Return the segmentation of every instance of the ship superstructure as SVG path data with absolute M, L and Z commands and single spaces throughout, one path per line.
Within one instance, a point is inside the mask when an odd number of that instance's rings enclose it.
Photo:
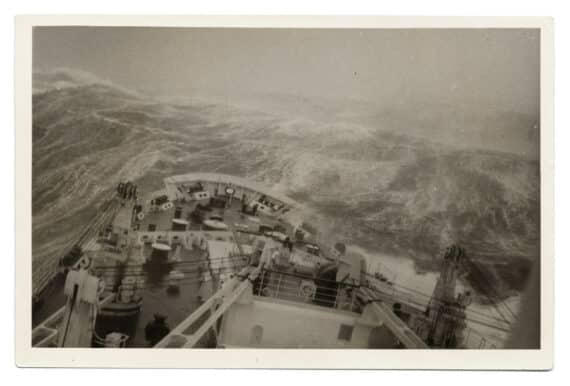
M 391 282 L 379 273 L 367 272 L 363 259 L 349 254 L 343 241 L 319 234 L 318 227 L 307 223 L 307 210 L 302 205 L 255 182 L 229 175 L 194 173 L 165 178 L 163 190 L 143 194 L 132 182 L 119 183 L 111 199 L 106 202 L 99 214 L 57 266 L 44 264 L 34 273 L 35 295 L 40 299 L 47 282 L 55 282 L 51 291 L 59 296 L 45 297 L 43 309 L 52 310 L 59 299 L 62 307 L 33 328 L 32 345 L 39 347 L 171 347 L 351 348 L 497 347 L 495 341 L 466 326 L 469 320 L 507 333 L 509 326 L 507 322 L 469 311 L 470 293 L 456 293 L 455 287 L 464 251 L 454 246 L 446 250 L 439 279 L 433 294 L 427 298 Z

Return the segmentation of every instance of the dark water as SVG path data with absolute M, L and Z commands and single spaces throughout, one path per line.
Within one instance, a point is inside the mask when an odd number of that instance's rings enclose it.
M 520 290 L 527 278 L 526 267 L 539 256 L 538 162 L 512 154 L 449 146 L 402 134 L 407 131 L 384 127 L 381 114 L 366 125 L 347 119 L 316 120 L 313 116 L 277 113 L 265 108 L 243 108 L 198 100 L 167 102 L 131 95 L 107 85 L 83 85 L 35 94 L 33 100 L 33 254 L 36 259 L 62 248 L 91 217 L 104 196 L 121 180 L 133 180 L 145 191 L 162 188 L 162 178 L 170 175 L 201 171 L 227 173 L 258 180 L 302 202 L 322 217 L 321 227 L 339 241 L 360 246 L 379 255 L 385 253 L 413 260 L 422 271 L 435 271 L 440 251 L 452 242 L 462 244 L 473 258 L 486 266 L 493 281 L 504 296 Z

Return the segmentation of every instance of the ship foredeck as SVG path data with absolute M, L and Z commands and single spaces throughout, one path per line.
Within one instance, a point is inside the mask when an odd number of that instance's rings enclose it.
M 336 282 L 336 277 L 326 279 L 321 275 L 331 262 L 338 262 L 327 247 L 318 243 L 313 235 L 302 228 L 303 222 L 299 214 L 299 206 L 291 200 L 277 195 L 235 178 L 194 174 L 165 180 L 166 189 L 144 195 L 138 199 L 119 199 L 119 208 L 109 223 L 101 224 L 99 235 L 85 245 L 84 252 L 94 263 L 95 273 L 105 280 L 108 292 L 117 293 L 116 299 L 102 308 L 98 316 L 97 335 L 103 336 L 117 329 L 117 315 L 123 313 L 120 329 L 129 335 L 128 345 L 132 347 L 149 347 L 145 335 L 146 324 L 157 314 L 162 314 L 170 325 L 177 325 L 213 295 L 221 285 L 247 265 L 259 266 L 262 273 L 252 288 L 253 295 L 260 299 L 280 301 L 351 313 L 361 313 L 361 306 L 352 285 Z M 206 339 L 201 345 L 212 345 Z
M 266 190 L 253 190 L 253 184 L 232 178 L 221 183 L 218 176 L 193 174 L 191 180 L 187 176 L 165 179 L 166 189 L 146 194 L 135 202 L 126 202 L 115 217 L 112 225 L 114 232 L 118 233 L 117 248 L 95 248 L 91 254 L 99 262 L 99 273 L 144 279 L 138 284 L 133 284 L 143 301 L 135 330 L 131 331 L 130 346 L 140 347 L 147 346 L 144 335 L 145 322 L 152 320 L 154 314 L 163 314 L 170 325 L 175 325 L 212 295 L 224 279 L 237 272 L 245 265 L 252 262 L 252 253 L 260 240 L 282 249 L 285 236 L 294 239 L 295 228 L 300 224 L 292 213 L 297 207 L 292 200 L 272 195 Z M 317 260 L 326 261 L 323 251 L 319 257 L 311 251 L 315 244 L 298 241 L 292 243 L 286 261 L 274 261 L 273 268 L 292 275 L 280 278 L 278 297 L 293 299 L 294 286 L 301 286 L 304 279 L 311 280 Z M 153 262 L 153 252 L 157 243 L 168 246 L 166 261 L 159 263 Z M 198 183 L 207 194 L 207 198 L 199 200 L 193 199 L 187 188 Z M 269 280 L 269 274 L 262 282 L 265 293 L 278 283 Z M 112 323 L 99 323 L 101 335 L 112 331 Z M 251 211 L 252 203 L 262 206 L 266 203 L 266 210 Z M 236 192 L 230 197 L 224 192 L 229 186 Z M 165 196 L 166 200 L 157 206 L 156 199 Z M 131 266 L 144 262 L 142 270 Z M 171 280 L 173 271 L 178 275 L 178 279 Z M 108 282 L 117 282 L 112 276 Z

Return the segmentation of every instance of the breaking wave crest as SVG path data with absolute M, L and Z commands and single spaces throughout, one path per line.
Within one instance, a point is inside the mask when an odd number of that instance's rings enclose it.
M 101 200 L 121 180 L 132 179 L 144 190 L 161 188 L 163 176 L 202 171 L 228 173 L 261 181 L 306 204 L 325 218 L 327 229 L 336 239 L 398 256 L 410 256 L 421 269 L 435 270 L 434 259 L 448 242 L 461 242 L 476 259 L 489 264 L 532 261 L 539 257 L 538 163 L 512 154 L 472 149 L 458 149 L 385 129 L 380 116 L 376 125 L 333 119 L 321 121 L 310 114 L 288 115 L 281 110 L 234 106 L 201 98 L 161 100 L 150 98 L 88 74 L 67 69 L 34 73 L 33 123 L 33 255 L 38 258 L 65 245 L 94 212 Z

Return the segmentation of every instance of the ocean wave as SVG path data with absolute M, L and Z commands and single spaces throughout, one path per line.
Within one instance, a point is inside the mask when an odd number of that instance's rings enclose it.
M 146 97 L 96 77 L 68 70 L 34 74 L 34 89 L 43 90 L 33 100 L 34 141 L 33 150 L 33 252 L 35 257 L 64 244 L 76 230 L 77 224 L 86 223 L 101 199 L 121 180 L 134 180 L 144 191 L 161 188 L 163 176 L 195 171 L 224 172 L 258 180 L 303 202 L 325 218 L 326 229 L 339 239 L 387 253 L 437 257 L 443 247 L 450 242 L 464 243 L 475 257 L 484 261 L 501 261 L 512 256 L 536 259 L 538 255 L 538 163 L 515 155 L 486 151 L 461 149 L 411 137 L 370 125 L 330 120 L 319 121 L 316 114 L 287 115 L 286 110 L 245 108 L 199 98 L 169 100 Z

